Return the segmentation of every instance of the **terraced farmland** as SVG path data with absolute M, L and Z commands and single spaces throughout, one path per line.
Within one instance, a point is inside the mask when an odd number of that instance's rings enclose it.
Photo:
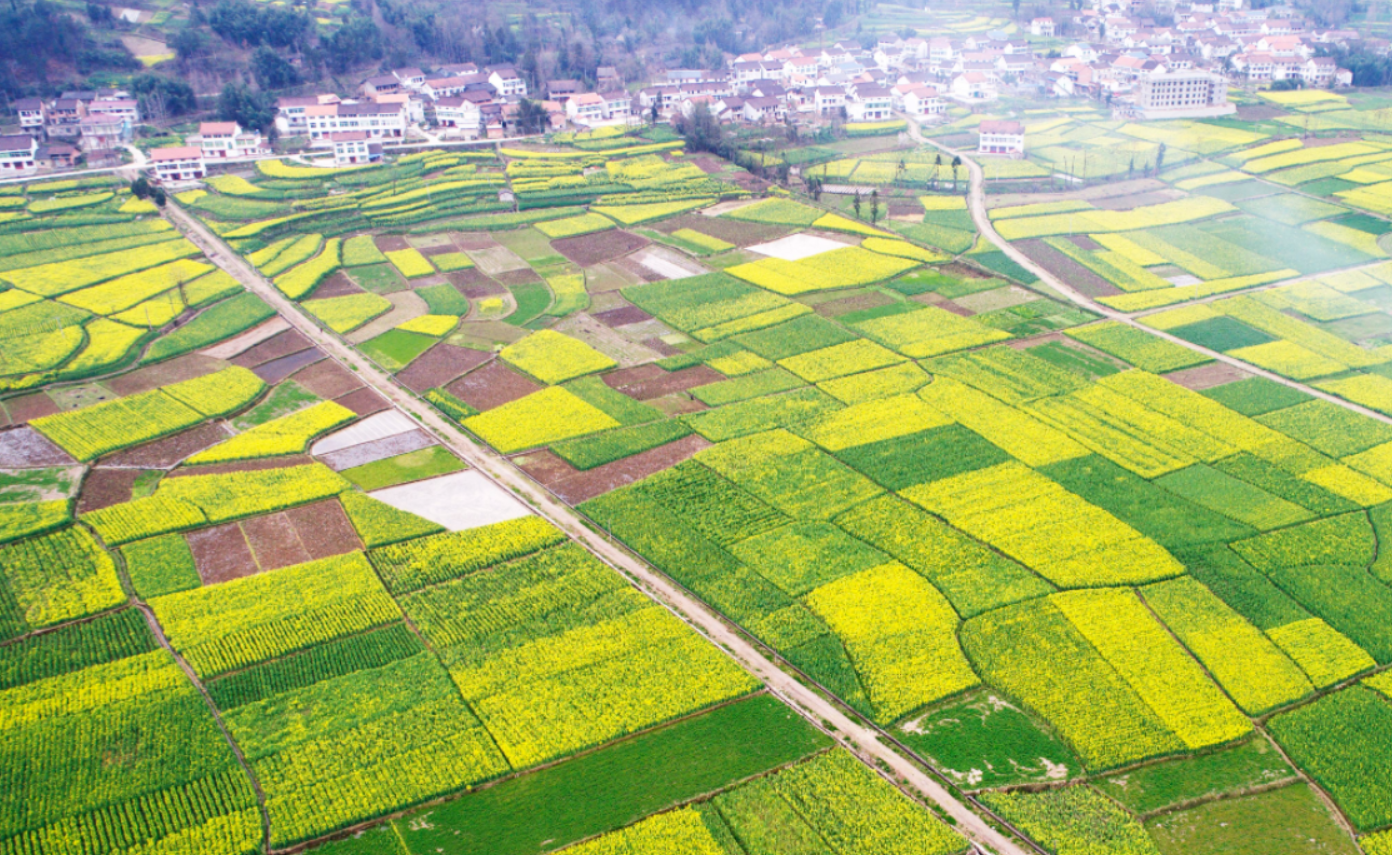
M 1386 758 L 1392 755 L 1392 563 L 1378 546 L 1392 531 L 1392 425 L 1347 403 L 1392 416 L 1382 247 L 1346 234 L 1353 201 L 1280 192 L 1229 199 L 1203 192 L 1326 161 L 1258 133 L 1170 123 L 1103 129 L 1139 156 L 1171 147 L 1163 199 L 1017 199 L 990 207 L 995 229 L 1047 270 L 1086 271 L 1095 302 L 1066 300 L 977 233 L 964 195 L 921 149 L 829 159 L 810 168 L 884 189 L 883 212 L 769 190 L 741 170 L 703 170 L 663 128 L 478 150 L 419 151 L 370 168 L 325 173 L 279 160 L 241 169 L 173 202 L 208 228 L 183 239 L 155 214 L 126 212 L 120 188 L 25 189 L 26 217 L 0 224 L 0 326 L 19 335 L 52 321 L 0 398 L 0 607 L 1 852 L 75 852 L 265 852 L 308 844 L 331 855 L 450 852 L 963 853 L 980 827 L 950 812 L 963 804 L 1051 852 L 1169 853 L 1195 823 L 1248 827 L 1274 810 L 1308 836 L 1374 852 L 1392 829 Z M 936 796 L 858 755 L 860 726 L 929 768 L 948 788 Z M 595 541 L 622 545 L 702 612 L 654 595 Z M 849 727 L 785 704 L 763 679 L 814 687 Z M 1055 150 L 993 180 L 1037 180 L 1065 155 Z M 249 263 L 216 270 L 197 248 L 209 240 Z M 752 646 L 758 661 L 701 633 L 716 625 Z M 1036 128 L 1062 147 L 1089 119 Z M 121 352 L 94 342 L 118 326 L 136 333 Z M 1101 310 L 1141 313 L 1136 327 Z

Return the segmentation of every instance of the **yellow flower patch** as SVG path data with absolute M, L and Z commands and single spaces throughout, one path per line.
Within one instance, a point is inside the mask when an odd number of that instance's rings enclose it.
M 907 394 L 857 404 L 828 414 L 802 427 L 799 433 L 829 451 L 835 451 L 907 435 L 950 424 L 951 420 L 929 406 L 916 396 Z
M 587 434 L 618 427 L 618 421 L 565 389 L 552 386 L 465 420 L 463 425 L 502 453 L 509 453 Z
M 434 337 L 441 337 L 453 331 L 458 324 L 459 318 L 452 315 L 432 315 L 420 316 L 398 325 L 397 329 L 409 332 L 419 333 Z
M 780 360 L 778 364 L 807 381 L 813 383 L 881 368 L 904 361 L 903 357 L 873 342 L 861 338 Z
M 1302 669 L 1317 688 L 1323 689 L 1341 682 L 1358 673 L 1376 667 L 1376 662 L 1369 654 L 1351 640 L 1319 618 L 1310 618 L 1267 630 L 1267 635 Z
M 975 432 L 1030 466 L 1037 467 L 1089 455 L 1089 449 L 1062 432 L 1015 408 L 952 378 L 940 377 L 919 391 L 919 396 L 933 408 Z
M 1012 338 L 1009 333 L 987 327 L 969 318 L 964 318 L 934 306 L 928 306 L 919 310 L 890 315 L 862 322 L 856 326 L 869 337 L 911 358 L 919 359 Z
M 505 362 L 549 385 L 617 366 L 614 360 L 585 343 L 552 330 L 540 330 L 504 348 L 499 355 Z
M 872 703 L 877 721 L 888 722 L 918 708 L 978 685 L 979 681 L 955 638 L 959 618 L 946 599 L 922 577 L 897 562 L 855 573 L 819 587 L 806 596 L 807 605 L 824 620 L 842 640 Z

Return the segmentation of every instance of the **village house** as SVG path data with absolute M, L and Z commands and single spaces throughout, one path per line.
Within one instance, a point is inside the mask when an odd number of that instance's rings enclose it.
M 199 126 L 200 146 L 204 159 L 229 159 L 253 157 L 268 152 L 259 131 L 244 131 L 237 122 L 203 122 Z
M 37 169 L 37 152 L 39 147 L 35 137 L 28 135 L 0 136 L 0 177 L 26 174 Z
M 333 148 L 335 164 L 339 166 L 380 162 L 382 156 L 382 148 L 380 143 L 369 141 L 367 133 L 360 131 L 334 133 L 328 136 Z
M 1021 122 L 1009 120 L 983 120 L 978 127 L 979 137 L 978 154 L 1001 155 L 1017 158 L 1023 157 L 1025 152 L 1025 129 Z
M 149 153 L 150 170 L 158 180 L 166 182 L 194 180 L 206 177 L 206 166 L 202 158 L 200 148 L 191 146 L 156 148 Z

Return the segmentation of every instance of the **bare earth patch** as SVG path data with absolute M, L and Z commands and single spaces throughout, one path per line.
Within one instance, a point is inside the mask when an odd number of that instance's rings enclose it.
M 260 471 L 313 464 L 314 460 L 306 454 L 296 454 L 277 457 L 259 458 L 224 463 L 181 467 L 173 470 L 168 477 L 179 477 L 199 475 L 220 474 L 247 471 Z
M 1189 389 L 1197 391 L 1214 387 L 1253 376 L 1232 365 L 1219 362 L 1209 364 L 1173 372 L 1163 375 L 1168 380 Z
M 4 402 L 11 424 L 24 424 L 30 421 L 60 412 L 61 409 L 55 401 L 45 393 L 39 392 L 10 399 Z
M 616 361 L 621 366 L 625 367 L 652 361 L 659 358 L 658 354 L 638 343 L 629 340 L 609 327 L 582 312 L 568 317 L 554 327 L 557 331 L 580 339 Z
M 623 486 L 633 483 L 688 459 L 711 443 L 700 436 L 692 435 L 653 449 L 585 471 L 575 469 L 549 451 L 538 452 L 515 460 L 521 467 L 568 504 L 575 505 Z
M 419 393 L 445 384 L 466 372 L 475 368 L 492 358 L 493 354 L 440 342 L 432 347 L 396 375 L 397 380 L 411 390 Z
M 191 549 L 198 575 L 205 586 L 257 574 L 259 571 L 239 524 L 233 523 L 187 533 L 185 539 Z
M 230 359 L 290 328 L 289 322 L 279 316 L 277 316 L 235 337 L 199 352 L 205 356 L 218 359 Z
M 294 527 L 283 512 L 251 518 L 242 522 L 241 527 L 255 559 L 263 572 L 310 561 L 309 553 L 301 543 Z
M 335 402 L 351 410 L 360 417 L 378 413 L 390 408 L 389 402 L 373 389 L 364 387 L 337 398 Z
M 230 434 L 221 423 L 209 422 L 140 446 L 119 452 L 103 460 L 103 466 L 142 469 L 169 469 L 196 453 L 212 446 L 228 438 Z
M 1072 285 L 1083 294 L 1094 298 L 1122 294 L 1121 290 L 1082 265 L 1040 240 L 1026 240 L 1015 244 L 1024 254 L 1050 272 Z
M 76 460 L 38 432 L 26 426 L 0 432 L 0 468 L 37 468 L 73 464 Z
M 645 321 L 653 319 L 651 315 L 636 306 L 630 305 L 591 315 L 594 319 L 607 326 L 612 328 Z
M 445 389 L 478 411 L 485 411 L 525 396 L 543 387 L 513 371 L 499 361 L 494 360 L 450 383 Z
M 362 293 L 364 289 L 350 279 L 347 274 L 342 271 L 337 271 L 326 279 L 315 288 L 312 295 L 316 299 L 320 299 Z
M 468 254 L 483 271 L 491 276 L 496 276 L 502 273 L 530 268 L 528 263 L 505 246 L 496 245 L 483 249 L 469 250 Z
M 552 241 L 552 247 L 573 262 L 583 267 L 587 267 L 624 256 L 649 244 L 648 240 L 642 236 L 619 230 L 609 230 L 588 235 L 566 238 Z
M 302 370 L 293 376 L 294 381 L 308 391 L 324 399 L 332 399 L 337 398 L 365 385 L 354 374 L 334 360 L 325 360 Z
M 115 469 L 99 468 L 91 471 L 83 483 L 78 503 L 78 513 L 87 513 L 131 500 L 133 484 L 143 472 L 139 469 Z
M 307 366 L 326 358 L 325 354 L 317 347 L 313 347 L 262 364 L 253 369 L 254 373 L 267 384 L 276 384 L 296 373 Z
M 610 386 L 637 400 L 647 401 L 723 380 L 725 376 L 704 364 L 671 372 L 654 365 L 644 365 L 636 368 L 617 371 L 603 375 L 602 379 Z
M 250 368 L 305 350 L 311 346 L 311 341 L 297 330 L 287 329 L 282 332 L 246 350 L 231 360 L 234 365 Z
M 417 429 L 417 424 L 409 417 L 398 411 L 392 410 L 359 421 L 347 427 L 337 431 L 315 442 L 311 447 L 311 453 L 316 456 L 322 456 L 361 444 L 409 432 Z
M 228 366 L 225 361 L 210 358 L 197 353 L 192 353 L 104 381 L 103 385 L 123 397 L 185 380 L 192 379 L 214 373 Z
M 393 309 L 349 334 L 345 337 L 352 345 L 360 344 L 405 322 L 428 313 L 428 307 L 423 298 L 409 289 L 387 295 L 387 299 L 393 304 Z
M 328 499 L 286 511 L 285 515 L 293 526 L 301 542 L 312 560 L 348 553 L 363 547 L 338 499 Z

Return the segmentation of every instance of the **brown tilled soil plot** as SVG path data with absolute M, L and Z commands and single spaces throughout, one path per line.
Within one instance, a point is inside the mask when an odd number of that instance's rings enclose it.
M 293 380 L 309 392 L 325 399 L 337 398 L 363 386 L 363 382 L 334 360 L 324 360 L 300 371 L 293 376 Z
M 296 330 L 288 329 L 250 348 L 230 361 L 235 365 L 250 368 L 308 349 L 312 344 L 305 336 Z
M 0 468 L 34 468 L 73 464 L 75 459 L 35 430 L 27 426 L 0 431 Z
M 113 469 L 99 468 L 89 472 L 82 485 L 78 505 L 78 513 L 87 513 L 131 500 L 133 484 L 144 471 L 139 469 Z
M 601 376 L 605 383 L 636 400 L 647 401 L 724 380 L 725 376 L 704 364 L 670 372 L 651 364 L 611 372 Z
M 495 360 L 450 383 L 446 388 L 449 392 L 479 411 L 485 411 L 525 396 L 543 387 L 512 370 L 499 361 Z
M 793 228 L 781 225 L 754 223 L 694 213 L 663 221 L 653 225 L 655 229 L 669 234 L 683 228 L 688 228 L 740 247 L 772 241 L 791 233 Z
M 432 347 L 396 375 L 397 380 L 410 389 L 418 393 L 443 385 L 462 374 L 475 368 L 492 358 L 492 354 L 442 342 Z
M 550 489 L 565 502 L 573 506 L 676 465 L 688 459 L 711 443 L 700 436 L 692 435 L 653 449 L 585 471 L 575 469 L 548 450 L 528 456 L 527 462 L 517 461 L 531 475 Z
M 104 381 L 103 385 L 119 395 L 126 396 L 146 391 L 177 382 L 207 375 L 221 370 L 227 366 L 227 362 L 211 358 L 198 353 L 190 353 L 171 360 L 144 368 Z
M 358 416 L 366 416 L 389 409 L 390 405 L 381 395 L 371 388 L 363 387 L 333 400 L 339 404 L 351 410 Z
M 5 402 L 5 406 L 8 411 L 10 424 L 23 424 L 33 420 L 57 413 L 61 409 L 56 402 L 45 393 L 39 392 L 10 399 Z
M 1034 239 L 1019 242 L 1015 245 L 1031 259 L 1087 296 L 1096 298 L 1121 294 L 1121 290 L 1082 265 L 1040 240 Z
M 347 553 L 363 548 L 361 542 L 337 499 L 328 499 L 286 511 L 285 515 L 295 530 L 310 559 L 314 560 Z
M 481 250 L 500 245 L 486 232 L 458 232 L 453 234 L 453 243 L 461 250 Z
M 172 471 L 168 477 L 178 477 L 200 475 L 222 474 L 245 471 L 259 471 L 305 465 L 315 462 L 312 457 L 303 454 L 275 457 L 259 458 L 223 463 L 181 467 Z
M 379 235 L 374 238 L 375 245 L 382 251 L 395 251 L 409 248 L 409 244 L 404 236 L 396 235 Z
M 342 271 L 337 271 L 322 282 L 314 289 L 312 296 L 317 299 L 349 295 L 364 292 L 362 288 L 354 282 Z
M 588 235 L 566 238 L 552 241 L 552 247 L 574 263 L 584 267 L 615 259 L 648 245 L 649 241 L 644 237 L 620 230 L 609 230 Z
M 638 307 L 632 305 L 593 314 L 594 319 L 607 326 L 612 328 L 645 321 L 653 319 L 651 315 Z
M 241 522 L 241 527 L 257 563 L 263 572 L 310 561 L 309 553 L 300 541 L 295 528 L 283 512 L 270 515 L 255 517 Z
M 103 466 L 129 468 L 168 469 L 185 459 L 228 438 L 228 433 L 219 423 L 206 423 L 190 429 L 132 448 L 124 450 L 104 459 Z
M 435 444 L 434 439 L 423 430 L 413 430 L 407 432 L 365 442 L 324 454 L 319 458 L 323 463 L 336 471 L 341 471 L 425 448 Z
M 469 269 L 447 273 L 446 277 L 454 287 L 467 297 L 475 299 L 505 294 L 507 289 L 476 268 Z
M 304 368 L 321 360 L 325 359 L 325 355 L 318 347 L 312 347 L 259 365 L 253 369 L 254 373 L 268 385 L 273 385 L 289 377 Z
M 839 317 L 848 313 L 876 308 L 894 303 L 895 300 L 880 292 L 872 292 L 841 299 L 835 300 L 820 304 L 816 308 L 816 313 L 827 317 Z
M 950 300 L 945 300 L 936 304 L 940 308 L 951 313 L 964 317 L 971 317 L 977 313 L 966 306 L 963 306 Z
M 536 272 L 530 268 L 507 271 L 497 274 L 496 279 L 500 284 L 507 286 L 517 286 L 527 284 L 539 283 L 543 280 Z
M 663 357 L 676 355 L 682 352 L 682 351 L 658 338 L 648 338 L 642 340 L 640 343 L 649 348 Z
M 187 533 L 185 539 L 191 549 L 198 574 L 204 585 L 214 584 L 253 575 L 259 571 L 239 524 L 232 523 Z
M 1182 370 L 1163 375 L 1166 379 L 1191 390 L 1199 391 L 1246 378 L 1251 375 L 1234 366 L 1218 362 Z
M 1104 197 L 1093 200 L 1092 204 L 1098 209 L 1123 211 L 1142 206 L 1154 205 L 1179 199 L 1186 197 L 1182 191 L 1166 189 L 1148 192 Z

